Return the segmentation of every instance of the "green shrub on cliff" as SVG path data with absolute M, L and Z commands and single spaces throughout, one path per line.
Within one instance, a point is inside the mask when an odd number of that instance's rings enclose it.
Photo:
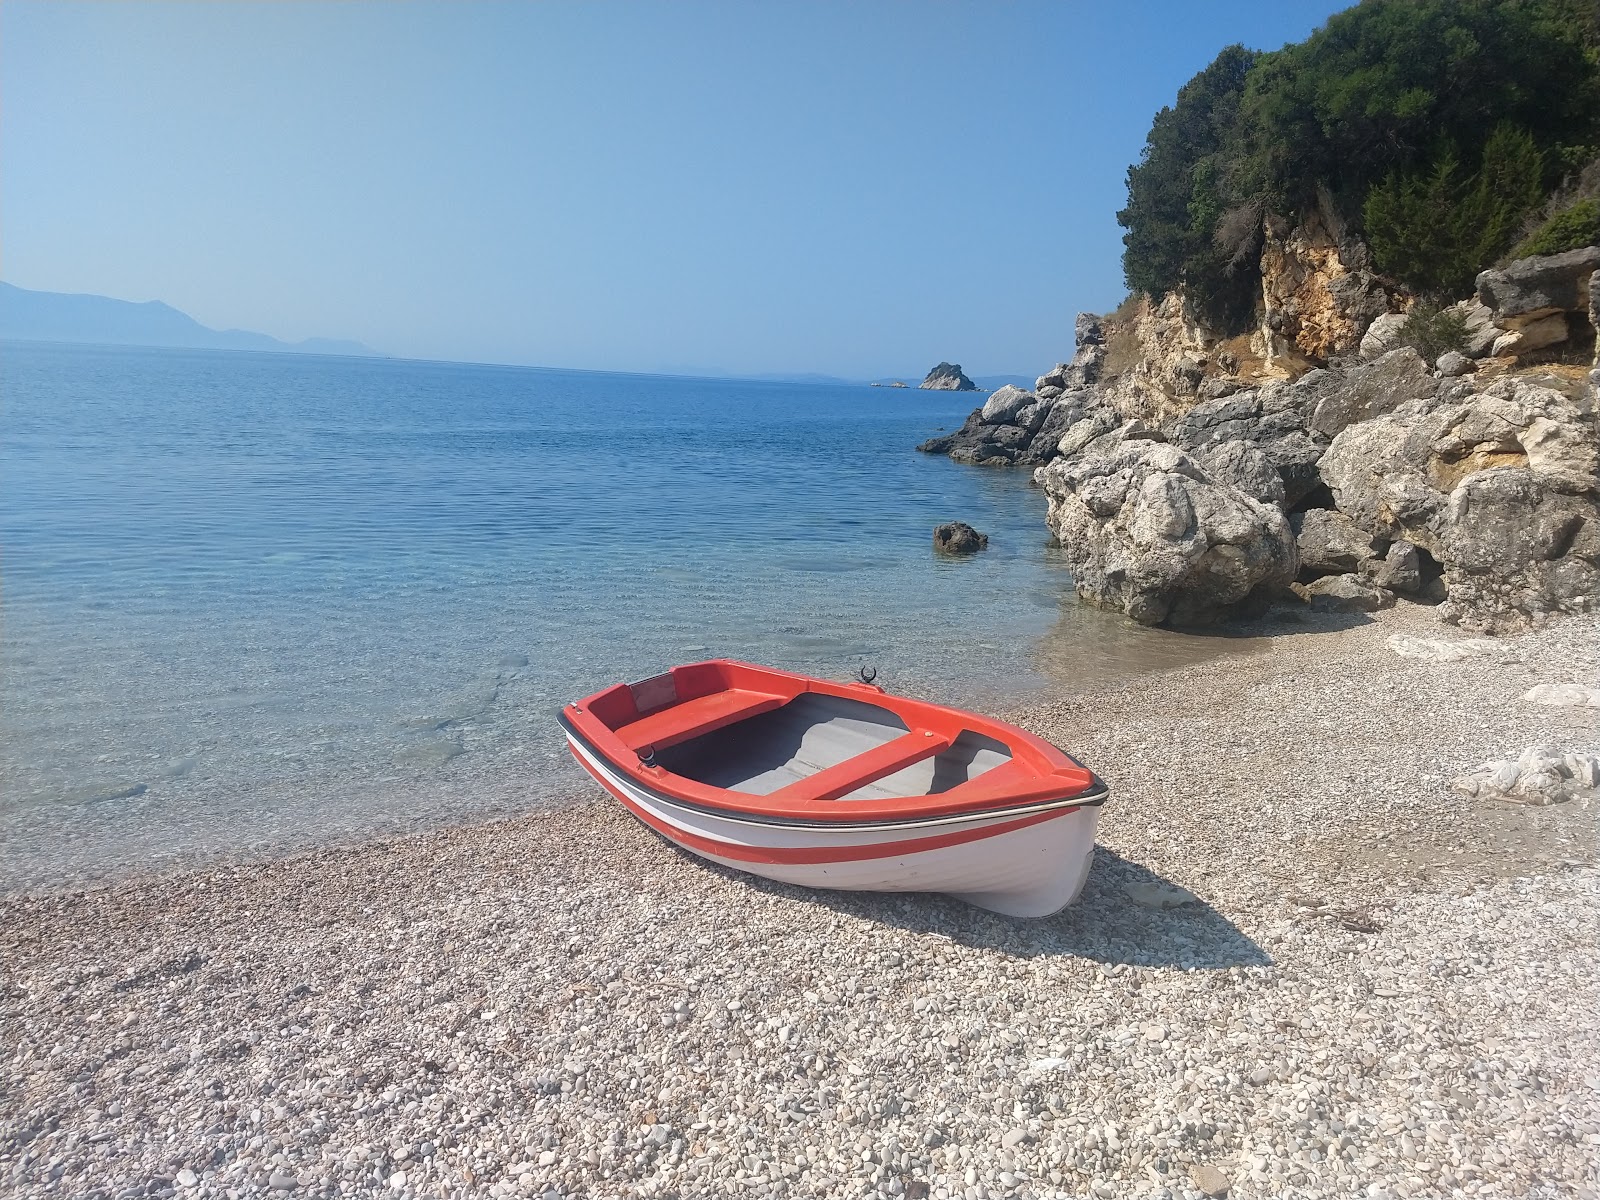
M 1504 124 L 1485 142 L 1477 172 L 1469 175 L 1461 169 L 1453 147 L 1443 147 L 1427 170 L 1393 173 L 1369 191 L 1362 209 L 1365 231 L 1377 266 L 1421 292 L 1453 297 L 1470 293 L 1477 272 L 1500 256 L 1513 242 L 1521 219 L 1543 199 L 1543 155 L 1527 132 Z
M 1536 255 L 1549 255 L 1593 245 L 1600 245 L 1600 200 L 1580 200 L 1550 218 L 1514 250 L 1513 257 L 1519 258 Z
M 1468 331 L 1465 315 L 1457 309 L 1426 300 L 1419 300 L 1413 306 L 1400 330 L 1397 345 L 1414 347 L 1427 363 L 1432 364 L 1443 354 L 1450 351 L 1462 351 L 1467 343 Z
M 1128 205 L 1117 217 L 1126 229 L 1124 263 L 1129 288 L 1155 297 L 1176 287 L 1197 258 L 1210 248 L 1211 230 L 1221 212 L 1218 159 L 1235 124 L 1246 75 L 1256 56 L 1237 44 L 1224 49 L 1211 64 L 1181 88 L 1175 104 L 1157 113 L 1139 162 L 1127 173 Z
M 1511 244 L 1520 218 L 1556 185 L 1567 161 L 1600 141 L 1600 20 L 1593 0 L 1366 0 L 1332 18 L 1306 41 L 1263 55 L 1232 45 L 1181 90 L 1175 104 L 1157 114 L 1139 162 L 1128 173 L 1129 204 L 1117 217 L 1125 229 L 1124 267 L 1129 286 L 1155 296 L 1183 282 L 1203 314 L 1222 315 L 1222 329 L 1242 324 L 1241 296 L 1251 293 L 1263 222 L 1272 214 L 1293 219 L 1316 205 L 1319 192 L 1358 233 L 1375 216 L 1378 265 L 1420 290 L 1455 290 Z M 1419 234 L 1427 234 L 1430 250 L 1410 247 Z

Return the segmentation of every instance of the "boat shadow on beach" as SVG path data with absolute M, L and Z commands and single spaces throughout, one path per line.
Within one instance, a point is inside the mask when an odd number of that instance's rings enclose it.
M 1216 970 L 1273 965 L 1269 955 L 1213 907 L 1140 865 L 1097 845 L 1090 875 L 1078 900 L 1060 913 L 1040 919 L 1012 918 L 984 910 L 948 896 L 926 893 L 879 893 L 812 890 L 727 872 L 762 890 L 823 906 L 862 920 L 948 938 L 961 944 L 1017 957 L 1070 956 L 1107 964 Z

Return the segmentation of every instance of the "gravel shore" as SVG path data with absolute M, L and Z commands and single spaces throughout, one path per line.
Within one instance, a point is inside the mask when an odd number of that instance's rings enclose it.
M 1595 749 L 1600 711 L 1522 701 L 1535 683 L 1593 683 L 1600 668 L 1600 620 L 1573 619 L 1454 663 L 1400 657 L 1387 644 L 1392 635 L 1461 638 L 1408 605 L 1375 618 L 1283 620 L 1264 649 L 1011 714 L 1085 760 L 1113 785 L 1089 887 L 1076 906 L 1046 921 L 1010 921 L 941 897 L 823 894 L 754 881 L 682 856 L 604 801 L 431 834 L 0 901 L 0 1026 L 8 1065 L 0 1091 L 0 1190 L 24 1197 L 416 1196 L 1169 1197 L 1600 1196 L 1600 1049 L 1595 812 L 1589 800 L 1533 809 L 1452 794 L 1452 777 L 1532 745 Z

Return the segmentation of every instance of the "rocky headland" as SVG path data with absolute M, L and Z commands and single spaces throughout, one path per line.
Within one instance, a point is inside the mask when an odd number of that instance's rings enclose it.
M 1427 319 L 1454 332 L 1446 349 L 1413 335 L 1422 319 L 1416 298 L 1370 271 L 1367 249 L 1323 211 L 1294 228 L 1268 226 L 1261 256 L 1262 287 L 1253 331 L 1227 339 L 1203 327 L 1179 293 L 1132 301 L 1110 317 L 1079 316 L 1074 357 L 1041 376 L 1033 389 L 1000 388 L 959 429 L 918 448 L 974 465 L 1030 468 L 1049 498 L 1048 524 L 1072 564 L 1079 596 L 1147 624 L 1197 626 L 1260 613 L 1276 602 L 1371 611 L 1403 598 L 1437 606 L 1440 618 L 1471 630 L 1508 633 L 1600 603 L 1600 431 L 1597 427 L 1595 332 L 1600 312 L 1600 247 L 1525 258 L 1479 274 L 1474 297 Z

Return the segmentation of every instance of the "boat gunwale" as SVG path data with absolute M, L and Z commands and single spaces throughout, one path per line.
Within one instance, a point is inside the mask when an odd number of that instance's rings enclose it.
M 713 787 L 640 760 L 615 729 L 585 707 L 609 688 L 567 706 L 557 715 L 564 731 L 584 748 L 663 803 L 758 825 L 783 825 L 833 829 L 910 826 L 1105 804 L 1110 791 L 1099 777 L 1057 747 L 1034 734 L 994 718 L 907 697 L 891 696 L 872 684 L 843 684 L 725 658 L 685 667 L 716 666 L 757 673 L 788 685 L 792 699 L 809 692 L 875 703 L 904 721 L 921 715 L 937 717 L 935 724 L 969 729 L 1004 742 L 1018 766 L 1031 772 L 1029 777 L 985 791 L 982 775 L 941 793 L 849 801 L 806 799 L 773 802 L 769 797 Z
M 696 802 L 662 790 L 605 755 L 577 730 L 562 711 L 557 718 L 567 734 L 598 760 L 623 774 L 631 785 L 645 792 L 658 802 L 678 808 L 754 826 L 776 826 L 834 830 L 844 832 L 946 825 L 1057 810 L 1069 812 L 1081 807 L 1101 807 L 1109 800 L 1109 787 L 1090 771 L 1092 785 L 1088 791 L 1045 801 L 1029 801 L 1016 806 L 983 808 L 968 807 L 937 815 L 917 814 L 866 821 L 822 820 L 786 816 L 770 811 L 754 811 Z M 684 778 L 668 772 L 661 772 L 674 780 Z

